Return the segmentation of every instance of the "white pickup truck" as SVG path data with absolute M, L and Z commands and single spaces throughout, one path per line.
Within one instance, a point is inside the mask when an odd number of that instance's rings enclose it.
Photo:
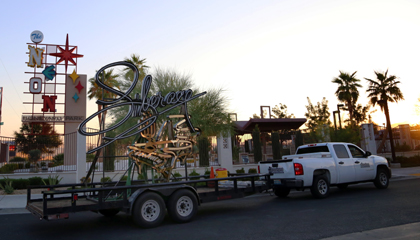
M 354 144 L 334 142 L 336 143 L 321 143 L 304 145 L 297 148 L 295 155 L 291 155 L 283 156 L 281 160 L 277 160 L 263 161 L 259 163 L 259 171 L 263 174 L 270 173 L 275 194 L 279 197 L 286 197 L 292 189 L 303 190 L 310 187 L 312 195 L 317 198 L 324 198 L 328 196 L 330 191 L 330 186 L 336 186 L 343 190 L 350 184 L 365 182 L 373 182 L 376 187 L 380 189 L 387 189 L 391 175 L 391 170 L 386 159 L 382 157 L 373 155 L 369 152 L 364 151 Z

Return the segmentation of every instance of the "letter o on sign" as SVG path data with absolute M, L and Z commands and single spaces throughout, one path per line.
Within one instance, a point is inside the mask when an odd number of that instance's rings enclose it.
M 42 89 L 42 81 L 41 79 L 37 77 L 34 77 L 30 79 L 29 86 L 29 91 L 33 94 L 37 94 L 41 93 Z

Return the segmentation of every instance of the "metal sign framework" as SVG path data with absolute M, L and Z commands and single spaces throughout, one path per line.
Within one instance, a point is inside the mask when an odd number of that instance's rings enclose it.
M 125 131 L 114 137 L 103 137 L 101 143 L 95 148 L 88 151 L 87 153 L 97 152 L 97 156 L 101 149 L 118 140 L 137 135 L 141 135 L 146 141 L 146 143 L 137 143 L 127 147 L 130 151 L 129 155 L 135 162 L 138 167 L 140 173 L 144 166 L 148 166 L 155 170 L 159 173 L 168 181 L 177 161 L 181 161 L 185 165 L 187 157 L 192 155 L 193 146 L 196 142 L 196 138 L 200 133 L 200 129 L 194 127 L 190 120 L 187 103 L 205 94 L 205 92 L 194 95 L 192 89 L 171 92 L 164 96 L 159 92 L 152 96 L 148 97 L 152 81 L 152 76 L 148 75 L 144 78 L 141 90 L 141 94 L 136 94 L 134 100 L 129 96 L 138 82 L 139 73 L 137 67 L 131 63 L 122 61 L 109 64 L 101 68 L 95 75 L 95 80 L 99 87 L 118 96 L 116 99 L 108 100 L 97 100 L 96 103 L 104 106 L 101 110 L 93 114 L 80 124 L 78 129 L 79 133 L 85 136 L 102 135 L 118 128 L 128 120 L 133 117 L 139 117 L 138 123 Z M 110 87 L 99 80 L 99 76 L 107 69 L 116 66 L 124 66 L 130 68 L 134 73 L 134 79 L 130 87 L 125 93 Z M 97 116 L 108 110 L 126 105 L 129 105 L 129 110 L 122 120 L 106 129 L 101 129 L 96 132 L 86 132 L 85 127 L 88 122 Z M 156 122 L 159 116 L 177 107 L 181 107 L 182 115 L 172 115 L 168 116 L 169 120 L 165 121 L 161 126 L 158 132 Z M 172 127 L 172 119 L 182 119 Z M 167 130 L 166 136 L 162 133 Z

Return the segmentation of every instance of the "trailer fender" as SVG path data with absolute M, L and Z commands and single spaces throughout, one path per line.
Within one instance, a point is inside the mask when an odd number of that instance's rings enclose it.
M 173 186 L 155 187 L 145 188 L 141 188 L 137 190 L 132 194 L 128 200 L 130 204 L 130 213 L 132 212 L 134 205 L 134 204 L 139 197 L 145 192 L 154 192 L 160 195 L 164 199 L 166 204 L 167 199 L 176 191 L 182 189 L 187 189 L 193 192 L 197 198 L 198 204 L 199 206 L 200 204 L 200 200 L 199 196 L 197 192 L 193 187 L 186 185 L 177 185 Z

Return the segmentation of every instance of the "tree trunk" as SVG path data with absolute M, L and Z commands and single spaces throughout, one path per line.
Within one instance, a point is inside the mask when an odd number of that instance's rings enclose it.
M 396 162 L 396 157 L 395 152 L 393 139 L 392 130 L 390 119 L 388 105 L 386 101 L 384 104 L 384 110 L 386 118 L 387 126 L 388 133 L 390 138 L 390 142 L 392 157 L 392 162 Z

